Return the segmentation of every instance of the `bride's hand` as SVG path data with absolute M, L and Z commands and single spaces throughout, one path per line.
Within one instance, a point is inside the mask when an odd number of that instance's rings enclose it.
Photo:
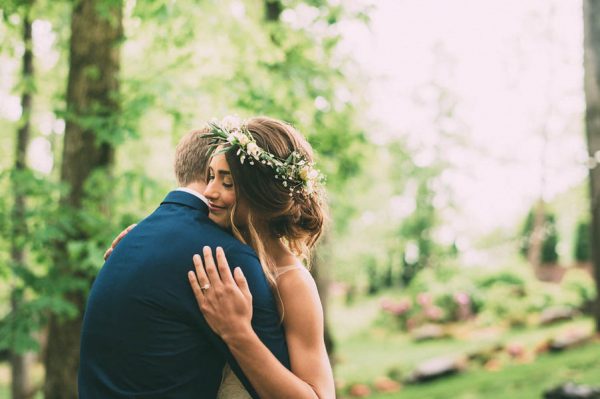
M 137 224 L 132 224 L 122 231 L 113 241 L 111 245 L 106 251 L 103 256 L 104 260 L 106 261 L 116 246 L 128 232 L 132 230 Z
M 251 330 L 252 306 L 252 296 L 249 290 L 247 282 L 240 267 L 235 268 L 233 277 L 229 267 L 222 248 L 216 247 L 217 266 L 214 262 L 211 249 L 205 246 L 203 250 L 204 258 L 204 266 L 200 255 L 194 255 L 193 259 L 196 271 L 196 275 L 193 271 L 188 272 L 188 278 L 200 309 L 210 327 L 226 342 L 231 339 L 235 339 L 237 334 L 243 334 Z

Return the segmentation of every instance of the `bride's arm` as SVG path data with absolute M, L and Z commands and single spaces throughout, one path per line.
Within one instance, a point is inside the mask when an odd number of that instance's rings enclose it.
M 251 329 L 235 334 L 226 341 L 232 353 L 261 398 L 277 397 L 310 398 L 335 398 L 335 391 L 332 373 L 324 342 L 323 319 L 322 307 L 314 281 L 307 271 L 300 269 L 286 273 L 278 281 L 278 287 L 284 308 L 284 324 L 291 364 L 291 372 L 284 368 L 257 338 Z
M 227 344 L 244 373 L 261 398 L 335 398 L 335 391 L 332 373 L 324 343 L 323 332 L 323 315 L 321 305 L 314 281 L 307 272 L 300 270 L 296 272 L 288 273 L 280 278 L 279 288 L 285 312 L 284 323 L 291 364 L 291 371 L 285 368 L 259 339 L 252 329 L 250 322 L 252 314 L 251 297 L 243 276 L 237 268 L 234 281 L 222 250 L 217 249 L 218 273 L 209 250 L 204 252 L 206 274 L 199 257 L 194 258 L 198 279 L 192 273 L 189 278 L 200 307 L 208 323 Z M 210 289 L 201 290 L 199 286 L 204 286 L 210 282 Z

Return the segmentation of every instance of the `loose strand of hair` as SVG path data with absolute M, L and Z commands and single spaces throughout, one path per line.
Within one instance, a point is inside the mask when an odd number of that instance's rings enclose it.
M 264 272 L 274 291 L 275 296 L 279 302 L 281 311 L 280 318 L 280 323 L 283 323 L 285 312 L 284 304 L 281 298 L 275 275 L 276 265 L 272 257 L 268 255 L 268 253 L 265 248 L 264 243 L 254 225 L 253 217 L 249 214 L 248 227 L 249 235 L 254 245 L 253 245 L 259 257 Z
M 254 226 L 251 215 L 248 216 L 247 224 L 248 226 L 248 237 L 244 237 L 244 236 L 237 226 L 234 220 L 236 213 L 237 204 L 234 204 L 230 216 L 230 223 L 234 237 L 253 248 L 257 254 L 264 274 L 273 290 L 281 308 L 280 323 L 282 323 L 285 314 L 284 305 L 278 288 L 274 271 L 276 267 L 272 258 L 268 255 L 263 242 Z

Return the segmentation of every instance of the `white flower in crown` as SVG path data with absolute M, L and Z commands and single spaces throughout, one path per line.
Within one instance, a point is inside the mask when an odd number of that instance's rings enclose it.
M 258 145 L 254 142 L 249 142 L 246 147 L 246 149 L 247 153 L 257 160 L 259 160 L 259 156 L 262 151 Z
M 299 174 L 301 179 L 306 182 L 309 182 L 315 179 L 319 176 L 319 172 L 315 169 L 308 165 L 304 165 L 301 170 Z
M 238 117 L 234 115 L 230 115 L 223 118 L 220 124 L 220 126 L 227 130 L 229 132 L 237 131 L 241 130 L 242 122 L 242 120 Z
M 314 189 L 314 181 L 312 180 L 308 180 L 309 181 L 306 181 L 305 193 L 309 195 L 313 193 Z
M 231 143 L 233 143 L 236 139 L 239 144 L 240 145 L 244 147 L 248 144 L 250 143 L 250 141 L 249 137 L 240 131 L 238 129 L 229 135 L 234 138 L 230 140 L 228 137 L 228 141 Z

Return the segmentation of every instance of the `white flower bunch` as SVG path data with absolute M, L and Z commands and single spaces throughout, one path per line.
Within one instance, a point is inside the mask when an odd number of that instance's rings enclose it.
M 310 163 L 299 152 L 293 152 L 285 161 L 279 158 L 258 146 L 244 122 L 236 116 L 227 116 L 222 121 L 212 120 L 209 124 L 211 131 L 205 135 L 214 140 L 212 149 L 222 146 L 218 153 L 224 153 L 234 146 L 238 147 L 236 154 L 243 165 L 248 159 L 248 164 L 253 165 L 257 162 L 270 167 L 274 170 L 276 179 L 281 181 L 283 186 L 289 190 L 289 195 L 293 197 L 293 193 L 308 195 L 313 194 L 324 180 L 324 176 Z

